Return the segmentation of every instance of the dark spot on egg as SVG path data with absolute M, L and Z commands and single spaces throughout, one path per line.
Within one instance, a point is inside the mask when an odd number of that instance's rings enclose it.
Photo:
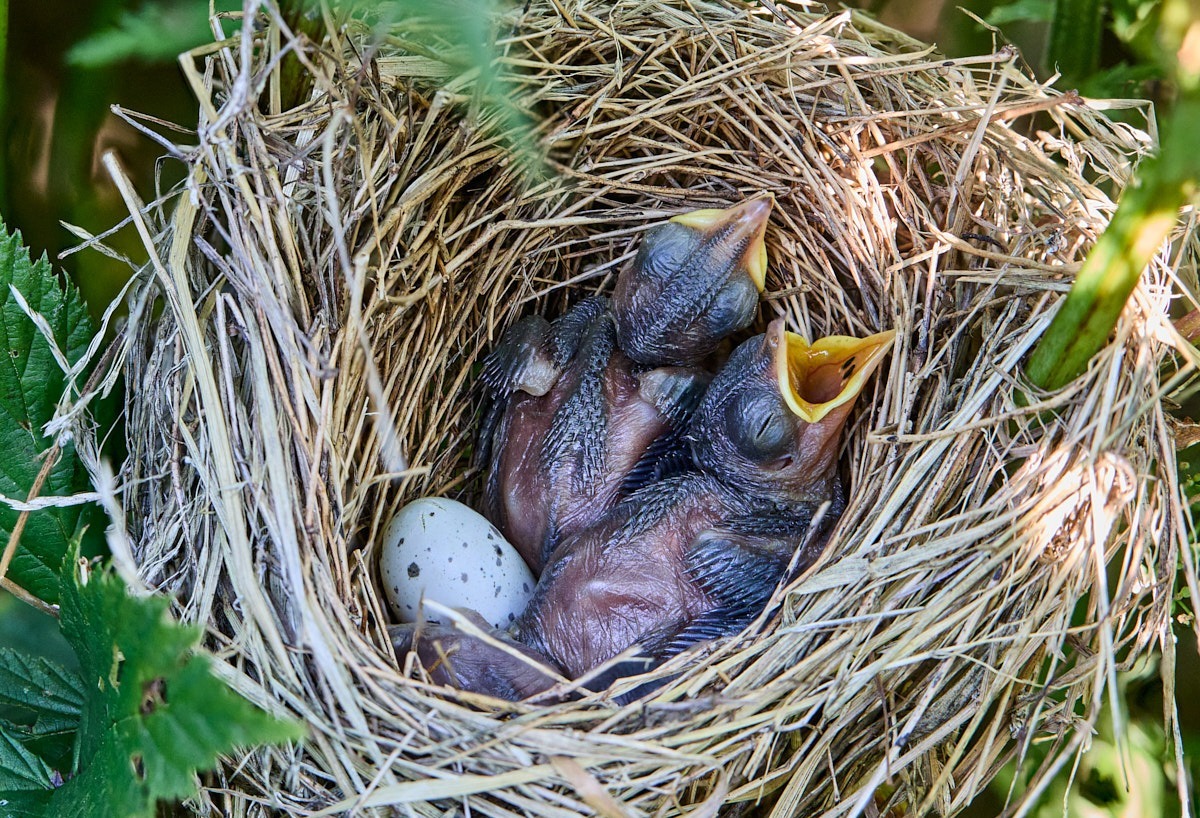
M 507 614 L 508 618 L 508 621 L 511 622 L 515 621 L 515 614 L 511 612 Z
M 494 550 L 497 557 L 503 556 L 502 555 L 502 550 L 499 545 L 494 545 Z
M 500 596 L 501 590 L 500 586 L 495 586 L 494 593 L 494 598 L 498 598 Z
M 502 567 L 502 559 L 498 558 L 496 560 L 496 566 L 498 567 Z
M 402 545 L 405 543 L 405 539 L 402 537 L 398 539 L 398 545 Z
M 462 546 L 464 549 L 469 548 L 469 545 L 466 541 L 462 542 Z
M 527 582 L 523 582 L 522 584 L 522 588 L 524 592 L 528 593 L 530 590 L 529 586 Z
M 420 568 L 416 562 L 411 562 L 407 569 L 408 577 L 411 579 L 419 577 L 420 573 Z
M 393 587 L 393 591 L 398 594 L 399 593 L 399 589 L 398 586 L 394 585 Z
M 463 572 L 460 576 L 461 580 L 464 584 L 468 582 L 469 581 L 467 572 Z

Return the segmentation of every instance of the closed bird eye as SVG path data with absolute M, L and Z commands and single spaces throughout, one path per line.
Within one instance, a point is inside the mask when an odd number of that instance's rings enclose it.
M 692 239 L 690 231 L 680 225 L 667 223 L 650 231 L 640 248 L 635 266 L 641 270 L 643 278 L 654 281 L 661 285 L 677 275 L 692 251 Z
M 740 276 L 731 280 L 720 289 L 711 305 L 703 313 L 705 325 L 712 334 L 723 337 L 739 330 L 748 325 L 752 319 L 758 303 L 758 292 L 750 277 Z
M 777 460 L 788 453 L 793 435 L 786 408 L 780 399 L 770 395 L 758 394 L 745 394 L 728 404 L 726 411 L 726 428 L 730 441 L 738 451 L 750 461 L 760 463 Z

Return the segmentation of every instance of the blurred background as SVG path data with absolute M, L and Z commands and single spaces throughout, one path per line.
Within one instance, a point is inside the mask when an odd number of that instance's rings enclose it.
M 126 210 L 99 163 L 104 151 L 115 150 L 146 202 L 179 181 L 183 168 L 114 111 L 114 107 L 183 126 L 175 137 L 183 145 L 192 141 L 186 128 L 197 120 L 195 106 L 174 58 L 177 53 L 211 39 L 208 0 L 9 0 L 9 26 L 0 95 L 3 154 L 0 158 L 0 212 L 9 228 L 19 229 L 35 255 L 45 253 L 74 279 L 97 317 L 125 282 L 129 267 L 94 251 L 61 255 L 80 243 L 61 223 L 74 224 L 93 234 L 106 231 L 123 220 Z M 1145 97 L 1169 107 L 1174 90 L 1155 53 L 1158 0 L 1112 0 L 1104 5 L 1104 24 L 1091 34 L 1081 25 L 1075 54 L 1058 53 L 1050 35 L 1054 4 L 1048 0 L 966 0 L 863 0 L 855 5 L 917 38 L 937 45 L 950 56 L 986 53 L 1007 42 L 1017 46 L 1029 70 L 1044 78 L 1056 70 L 1063 75 L 1059 88 L 1078 87 L 1086 96 Z M 1178 771 L 1163 730 L 1163 693 L 1156 666 L 1141 666 L 1121 676 L 1129 724 L 1123 759 L 1115 750 L 1109 721 L 1102 725 L 1071 789 L 1063 785 L 1045 794 L 1038 815 L 1113 816 L 1181 815 L 1174 782 L 1181 773 L 1195 777 L 1200 750 L 1200 658 L 1189 622 L 1180 621 L 1178 631 L 1180 708 L 1191 771 Z M 60 643 L 54 621 L 0 594 L 0 645 L 32 649 L 69 664 L 74 658 Z M 1000 815 L 1010 786 L 1020 791 L 1022 777 L 1008 770 L 969 814 Z M 145 255 L 132 229 L 119 229 L 106 243 L 140 263 Z M 240 7 L 240 2 L 218 0 L 217 11 Z

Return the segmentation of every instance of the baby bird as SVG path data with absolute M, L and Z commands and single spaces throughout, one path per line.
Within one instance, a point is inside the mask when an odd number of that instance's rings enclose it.
M 649 366 L 695 363 L 712 352 L 721 340 L 751 324 L 765 283 L 767 256 L 764 235 L 774 199 L 769 196 L 751 199 L 726 210 L 704 209 L 676 216 L 647 235 L 631 268 L 619 276 L 612 301 L 619 347 L 633 360 Z
M 491 463 L 486 484 L 484 513 L 500 530 L 536 574 L 562 538 L 595 522 L 625 493 L 653 475 L 661 439 L 670 440 L 672 430 L 684 428 L 711 376 L 695 367 L 641 368 L 616 347 L 612 316 L 606 298 L 589 298 L 551 325 L 539 317 L 526 318 L 510 331 L 485 365 L 484 380 L 495 390 L 481 436 L 482 455 Z
M 529 607 L 516 623 L 516 637 L 575 679 L 636 645 L 640 658 L 602 675 L 602 683 L 646 669 L 702 641 L 739 631 L 761 611 L 808 532 L 812 516 L 822 502 L 833 500 L 835 517 L 841 511 L 841 491 L 836 475 L 837 442 L 855 399 L 891 344 L 894 333 L 888 332 L 862 339 L 830 336 L 811 345 L 776 320 L 766 333 L 742 343 L 710 386 L 692 422 L 689 436 L 698 472 L 672 477 L 643 487 L 597 523 L 564 543 L 550 558 Z M 821 545 L 819 536 L 812 552 L 800 555 L 801 566 L 811 563 Z
M 647 235 L 633 265 L 620 277 L 613 301 L 598 297 L 585 300 L 552 324 L 539 316 L 527 317 L 508 330 L 484 365 L 483 379 L 492 398 L 480 438 L 480 458 L 489 468 L 484 511 L 537 574 L 560 541 L 600 520 L 621 498 L 657 477 L 681 449 L 682 435 L 711 377 L 694 364 L 730 333 L 745 326 L 753 317 L 766 266 L 763 236 L 772 200 L 755 199 L 724 211 L 707 210 L 681 215 Z

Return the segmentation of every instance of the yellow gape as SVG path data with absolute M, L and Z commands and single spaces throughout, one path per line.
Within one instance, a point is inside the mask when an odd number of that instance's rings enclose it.
M 854 400 L 861 391 L 867 379 L 881 361 L 894 340 L 895 330 L 890 330 L 863 338 L 844 336 L 828 336 L 811 344 L 801 335 L 786 331 L 781 321 L 776 331 L 780 334 L 777 346 L 776 361 L 778 380 L 784 399 L 795 414 L 808 423 L 817 424 L 834 409 Z

